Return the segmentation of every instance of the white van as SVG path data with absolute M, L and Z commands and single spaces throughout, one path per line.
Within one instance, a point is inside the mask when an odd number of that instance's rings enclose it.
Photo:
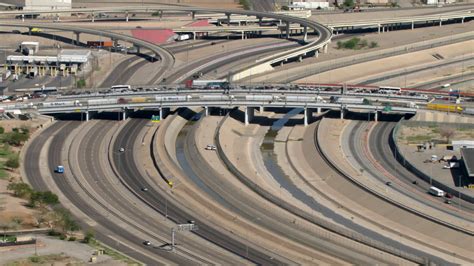
M 429 193 L 431 194 L 438 197 L 443 197 L 445 194 L 446 193 L 442 190 L 432 186 L 431 188 L 430 186 Z

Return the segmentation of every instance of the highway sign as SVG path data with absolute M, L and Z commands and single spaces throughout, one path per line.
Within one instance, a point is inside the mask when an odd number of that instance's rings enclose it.
M 151 119 L 153 123 L 154 122 L 160 122 L 161 120 L 159 115 L 152 115 Z

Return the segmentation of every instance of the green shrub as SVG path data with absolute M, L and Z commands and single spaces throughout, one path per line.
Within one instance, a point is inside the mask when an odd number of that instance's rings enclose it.
M 65 240 L 66 239 L 66 235 L 64 234 L 60 234 L 59 237 L 60 240 Z
M 41 258 L 37 256 L 33 256 L 29 258 L 30 262 L 35 263 L 39 263 L 41 262 Z
M 3 127 L 0 127 L 0 134 L 4 134 L 5 130 Z
M 32 191 L 31 187 L 28 184 L 24 183 L 10 183 L 9 185 L 8 183 L 7 189 L 13 192 L 16 197 L 25 198 L 29 198 L 30 194 L 31 196 Z
M 86 233 L 83 240 L 84 243 L 89 243 L 93 240 L 95 236 L 94 232 L 90 229 L 86 231 Z
M 372 41 L 369 46 L 369 48 L 373 48 L 378 47 L 378 43 L 374 41 Z
M 20 165 L 19 160 L 19 156 L 16 154 L 12 156 L 6 161 L 5 166 L 7 166 L 7 167 L 15 169 L 19 167 Z
M 70 237 L 69 237 L 68 241 L 76 241 L 76 237 L 72 236 Z
M 76 82 L 76 87 L 79 88 L 84 88 L 86 85 L 86 81 L 83 79 L 81 79 Z
M 249 10 L 250 8 L 250 1 L 248 0 L 239 0 L 239 4 L 246 10 Z

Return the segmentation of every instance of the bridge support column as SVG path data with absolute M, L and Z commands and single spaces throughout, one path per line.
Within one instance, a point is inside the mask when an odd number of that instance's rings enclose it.
M 74 32 L 76 36 L 75 44 L 78 45 L 80 44 L 80 33 L 78 32 Z
M 324 45 L 323 49 L 324 53 L 327 53 L 328 51 L 328 44 L 327 44 L 325 45 Z
M 161 10 L 159 12 L 159 19 L 161 20 L 163 17 L 163 12 L 165 11 Z
M 245 38 L 245 34 L 243 30 L 241 33 L 241 37 L 243 41 Z
M 170 111 L 170 108 L 167 108 L 161 107 L 159 110 L 160 119 L 163 120 L 165 118 L 166 118 Z
M 127 118 L 127 109 L 123 108 L 125 109 L 122 109 L 122 120 L 126 120 Z
M 260 106 L 259 109 L 259 113 L 263 113 L 264 111 L 264 106 Z
M 317 113 L 318 115 L 321 114 L 322 108 L 320 107 L 317 108 Z
M 290 37 L 290 23 L 288 20 L 286 23 L 286 39 L 289 39 Z
M 440 28 L 442 25 L 442 20 L 440 19 L 439 24 Z
M 31 37 L 32 32 L 32 28 L 28 28 L 28 33 Z
M 262 24 L 263 17 L 257 17 L 258 19 L 258 23 L 260 27 Z
M 129 22 L 129 14 L 130 13 L 126 12 L 126 22 Z
M 134 45 L 135 49 L 136 47 L 137 53 L 138 54 L 140 54 L 140 46 Z
M 414 30 L 414 21 L 412 21 L 411 25 L 411 29 Z
M 231 18 L 231 14 L 229 13 L 224 14 L 226 15 L 227 19 L 227 26 L 230 26 Z
M 245 124 L 246 126 L 250 124 L 249 123 L 253 120 L 254 116 L 254 109 L 253 107 L 249 107 L 247 106 L 245 110 Z
M 89 111 L 86 111 L 85 114 L 85 121 L 89 121 L 90 118 Z
M 463 17 L 462 16 L 461 23 L 464 24 L 464 22 L 465 18 Z
M 345 111 L 344 107 L 341 106 L 340 117 L 341 120 L 345 119 L 344 118 L 344 117 L 346 110 Z
M 318 58 L 319 56 L 319 50 L 316 50 L 315 53 L 315 57 Z
M 22 22 L 26 21 L 25 20 L 25 15 L 23 14 L 21 14 Z
M 93 12 L 91 15 L 91 22 L 95 22 L 95 15 Z
M 304 42 L 307 42 L 307 32 L 308 34 L 307 30 L 307 26 L 304 26 L 303 33 L 304 36 L 303 37 Z
M 206 117 L 209 116 L 210 112 L 209 107 L 207 106 L 203 107 L 205 108 L 205 112 L 204 113 Z
M 301 56 L 298 57 L 298 62 L 302 62 L 303 61 L 303 57 Z
M 377 122 L 378 122 L 378 111 L 375 111 L 374 114 L 374 121 Z
M 312 118 L 312 110 L 310 108 L 306 108 L 305 106 L 304 111 L 304 126 L 308 126 L 308 125 Z
M 194 21 L 195 20 L 196 12 L 194 11 L 191 12 L 192 20 Z
M 378 34 L 382 33 L 381 32 L 381 26 L 382 25 L 378 24 Z
M 385 26 L 382 26 L 382 33 L 386 32 L 385 31 Z

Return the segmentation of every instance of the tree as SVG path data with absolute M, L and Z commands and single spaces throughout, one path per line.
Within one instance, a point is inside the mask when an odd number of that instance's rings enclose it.
M 39 204 L 41 208 L 42 206 L 47 205 L 55 205 L 59 203 L 59 201 L 58 196 L 50 191 L 40 192 L 41 191 L 36 191 L 31 194 L 30 199 L 30 206 L 34 207 L 38 204 Z
M 28 140 L 29 136 L 29 134 L 25 133 L 21 133 L 17 131 L 9 133 L 5 139 L 5 140 L 8 144 L 16 146 L 20 146 L 24 141 Z
M 70 231 L 76 231 L 80 230 L 80 226 L 78 224 L 73 218 L 69 211 L 63 208 L 56 208 L 55 211 L 57 215 L 58 219 L 58 225 L 61 226 L 63 233 L 66 233 Z
M 19 159 L 17 155 L 15 155 L 11 157 L 6 161 L 5 166 L 9 167 L 10 168 L 15 169 L 19 167 L 20 166 Z
M 3 127 L 0 127 L 0 134 L 4 134 L 5 130 Z
M 22 183 L 12 183 L 8 184 L 7 189 L 11 191 L 13 191 L 14 196 L 22 198 L 27 198 L 31 195 L 32 191 L 31 187 L 28 184 L 24 183 L 20 182 Z
M 353 8 L 354 6 L 355 5 L 353 0 L 344 0 L 343 5 L 344 6 L 348 8 Z
M 440 130 L 440 134 L 441 136 L 446 138 L 446 141 L 449 145 L 450 140 L 455 134 L 455 129 L 450 127 L 442 127 Z
M 95 236 L 94 232 L 90 229 L 88 229 L 84 237 L 83 242 L 86 243 L 90 243 L 91 241 Z

